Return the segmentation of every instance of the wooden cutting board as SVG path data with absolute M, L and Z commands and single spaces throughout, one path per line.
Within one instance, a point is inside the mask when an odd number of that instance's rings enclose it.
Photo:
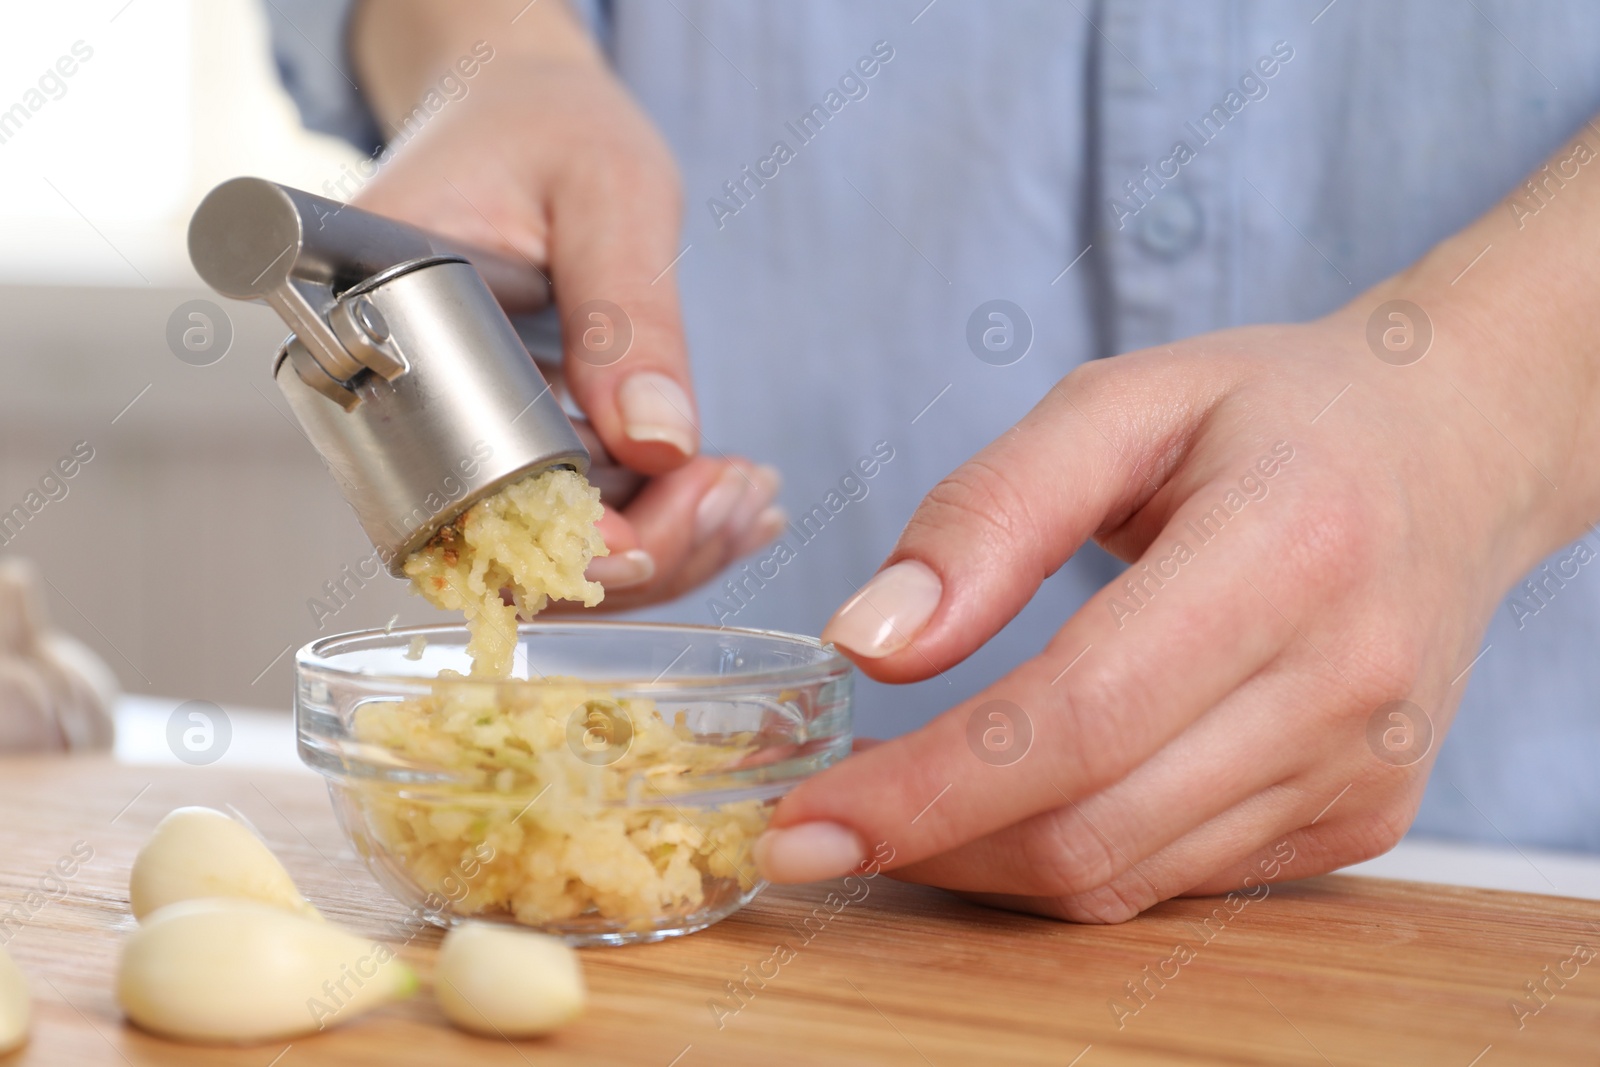
M 698 935 L 655 945 L 583 951 L 592 1004 L 584 1018 L 551 1039 L 515 1043 L 471 1037 L 452 1030 L 430 1000 L 429 977 L 439 935 L 430 929 L 401 949 L 425 978 L 417 998 L 309 1039 L 249 1048 L 194 1048 L 150 1037 L 122 1021 L 111 992 L 119 941 L 132 926 L 125 883 L 135 850 L 161 816 L 179 804 L 230 805 L 259 828 L 309 897 L 329 918 L 367 936 L 382 938 L 405 912 L 372 881 L 337 829 L 321 780 L 310 776 L 128 767 L 97 757 L 0 761 L 0 938 L 32 981 L 36 997 L 33 1041 L 0 1065 L 236 1065 L 294 1067 L 304 1064 L 643 1064 L 658 1067 L 785 1063 L 953 1065 L 1012 1063 L 1089 1067 L 1122 1063 L 1448 1065 L 1600 1064 L 1600 957 L 1557 986 L 1579 944 L 1600 950 L 1600 906 L 1592 902 L 1341 877 L 1288 884 L 1205 928 L 1217 900 L 1170 902 L 1121 927 L 1076 926 L 983 909 L 931 890 L 873 879 L 864 897 L 833 912 L 824 902 L 839 884 L 769 890 L 745 911 Z M 74 851 L 91 856 L 68 880 L 52 880 L 49 869 Z M 755 973 L 741 1004 L 726 989 Z M 1544 980 L 1543 1009 L 1524 987 Z

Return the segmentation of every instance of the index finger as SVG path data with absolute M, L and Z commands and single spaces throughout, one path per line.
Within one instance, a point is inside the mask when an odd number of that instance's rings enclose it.
M 698 414 L 693 397 L 674 270 L 678 258 L 679 208 L 676 182 L 668 162 L 609 153 L 582 164 L 577 163 L 557 177 L 550 196 L 550 260 L 556 300 L 563 326 L 564 368 L 570 390 L 612 456 L 623 465 L 652 475 L 681 466 L 699 450 Z

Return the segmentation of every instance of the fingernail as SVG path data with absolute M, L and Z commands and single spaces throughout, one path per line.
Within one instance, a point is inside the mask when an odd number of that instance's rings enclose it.
M 753 552 L 775 539 L 786 528 L 788 521 L 788 513 L 779 506 L 768 506 L 756 519 L 740 538 L 734 549 L 735 555 L 740 556 Z
M 656 565 L 651 554 L 642 549 L 631 549 L 619 554 L 592 559 L 585 573 L 587 580 L 598 582 L 609 591 L 636 586 L 649 581 L 655 575 Z
M 904 560 L 880 572 L 836 613 L 823 630 L 822 638 L 865 658 L 883 658 L 906 647 L 925 626 L 939 604 L 943 583 L 927 565 L 915 560 Z
M 672 445 L 688 457 L 698 451 L 699 432 L 692 414 L 693 406 L 683 389 L 675 380 L 657 372 L 641 372 L 627 379 L 619 389 L 618 398 L 626 436 L 638 442 L 662 442 Z
M 737 468 L 726 468 L 702 498 L 697 508 L 694 535 L 696 542 L 704 541 L 725 525 L 744 494 L 747 486 L 746 478 Z
M 812 822 L 785 829 L 767 830 L 758 837 L 753 846 L 753 856 L 762 877 L 774 883 L 801 883 L 832 879 L 849 873 L 866 860 L 867 854 L 858 836 L 846 827 L 830 822 Z
M 727 522 L 727 529 L 736 537 L 747 529 L 774 499 L 781 485 L 781 476 L 775 468 L 762 464 L 750 472 L 747 490 Z

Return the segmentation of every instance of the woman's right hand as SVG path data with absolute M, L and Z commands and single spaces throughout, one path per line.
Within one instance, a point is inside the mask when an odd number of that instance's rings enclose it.
M 550 276 L 563 326 L 563 366 L 568 389 L 615 461 L 652 477 L 635 499 L 620 511 L 609 509 L 600 527 L 612 555 L 596 560 L 588 573 L 608 588 L 607 607 L 627 608 L 676 597 L 775 537 L 786 520 L 775 506 L 778 472 L 738 458 L 703 456 L 674 273 L 680 250 L 681 194 L 676 166 L 664 141 L 612 73 L 585 30 L 561 2 L 442 5 L 422 0 L 367 1 L 352 18 L 350 48 L 368 101 L 397 147 L 354 198 L 362 207 L 535 264 Z M 611 348 L 619 326 L 633 337 L 620 358 Z

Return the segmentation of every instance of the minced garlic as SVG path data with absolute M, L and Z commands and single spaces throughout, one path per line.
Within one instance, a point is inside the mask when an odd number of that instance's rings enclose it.
M 451 910 L 458 915 L 510 918 L 540 926 L 592 915 L 630 929 L 646 929 L 726 905 L 756 883 L 750 846 L 768 822 L 773 801 L 743 799 L 708 809 L 679 800 L 691 778 L 740 764 L 751 752 L 753 738 L 739 737 L 734 744 L 699 743 L 682 723 L 668 725 L 648 699 L 613 699 L 592 685 L 553 679 L 529 685 L 453 685 L 443 676 L 432 695 L 404 702 L 367 704 L 356 713 L 356 737 L 407 759 L 450 769 L 455 783 L 446 790 L 363 786 L 360 832 L 371 836 L 425 893 L 455 884 Z M 573 734 L 597 716 L 628 723 L 626 748 L 611 762 L 588 762 Z M 458 875 L 469 855 L 481 860 L 469 880 Z
M 349 796 L 361 811 L 351 828 L 393 859 L 425 894 L 454 884 L 450 908 L 456 915 L 505 916 L 533 926 L 596 918 L 630 930 L 669 927 L 700 913 L 716 918 L 756 883 L 750 845 L 767 823 L 774 800 L 743 800 L 708 808 L 677 801 L 703 775 L 740 764 L 754 748 L 751 736 L 719 744 L 698 742 L 681 720 L 669 726 L 649 699 L 616 699 L 600 685 L 562 678 L 500 685 L 463 684 L 464 675 L 444 670 L 428 696 L 362 705 L 353 721 L 356 737 L 412 762 L 451 772 L 452 785 L 427 791 L 363 781 Z M 555 469 L 523 480 L 478 503 L 404 564 L 415 590 L 436 606 L 466 614 L 473 683 L 511 677 L 519 616 L 532 617 L 554 598 L 598 604 L 604 590 L 583 576 L 590 559 L 607 551 L 594 525 L 603 514 L 598 492 L 577 472 Z M 589 730 L 595 722 L 608 726 L 596 753 Z
M 574 600 L 591 607 L 602 601 L 603 587 L 583 577 L 591 558 L 609 552 L 595 526 L 603 513 L 599 492 L 579 473 L 566 469 L 552 469 L 510 485 L 475 505 L 404 562 L 404 570 L 416 591 L 439 609 L 463 611 L 470 636 L 467 651 L 473 662 L 473 676 L 509 677 L 517 644 L 517 617 L 532 618 L 552 599 Z M 501 590 L 510 590 L 513 603 L 505 604 Z

